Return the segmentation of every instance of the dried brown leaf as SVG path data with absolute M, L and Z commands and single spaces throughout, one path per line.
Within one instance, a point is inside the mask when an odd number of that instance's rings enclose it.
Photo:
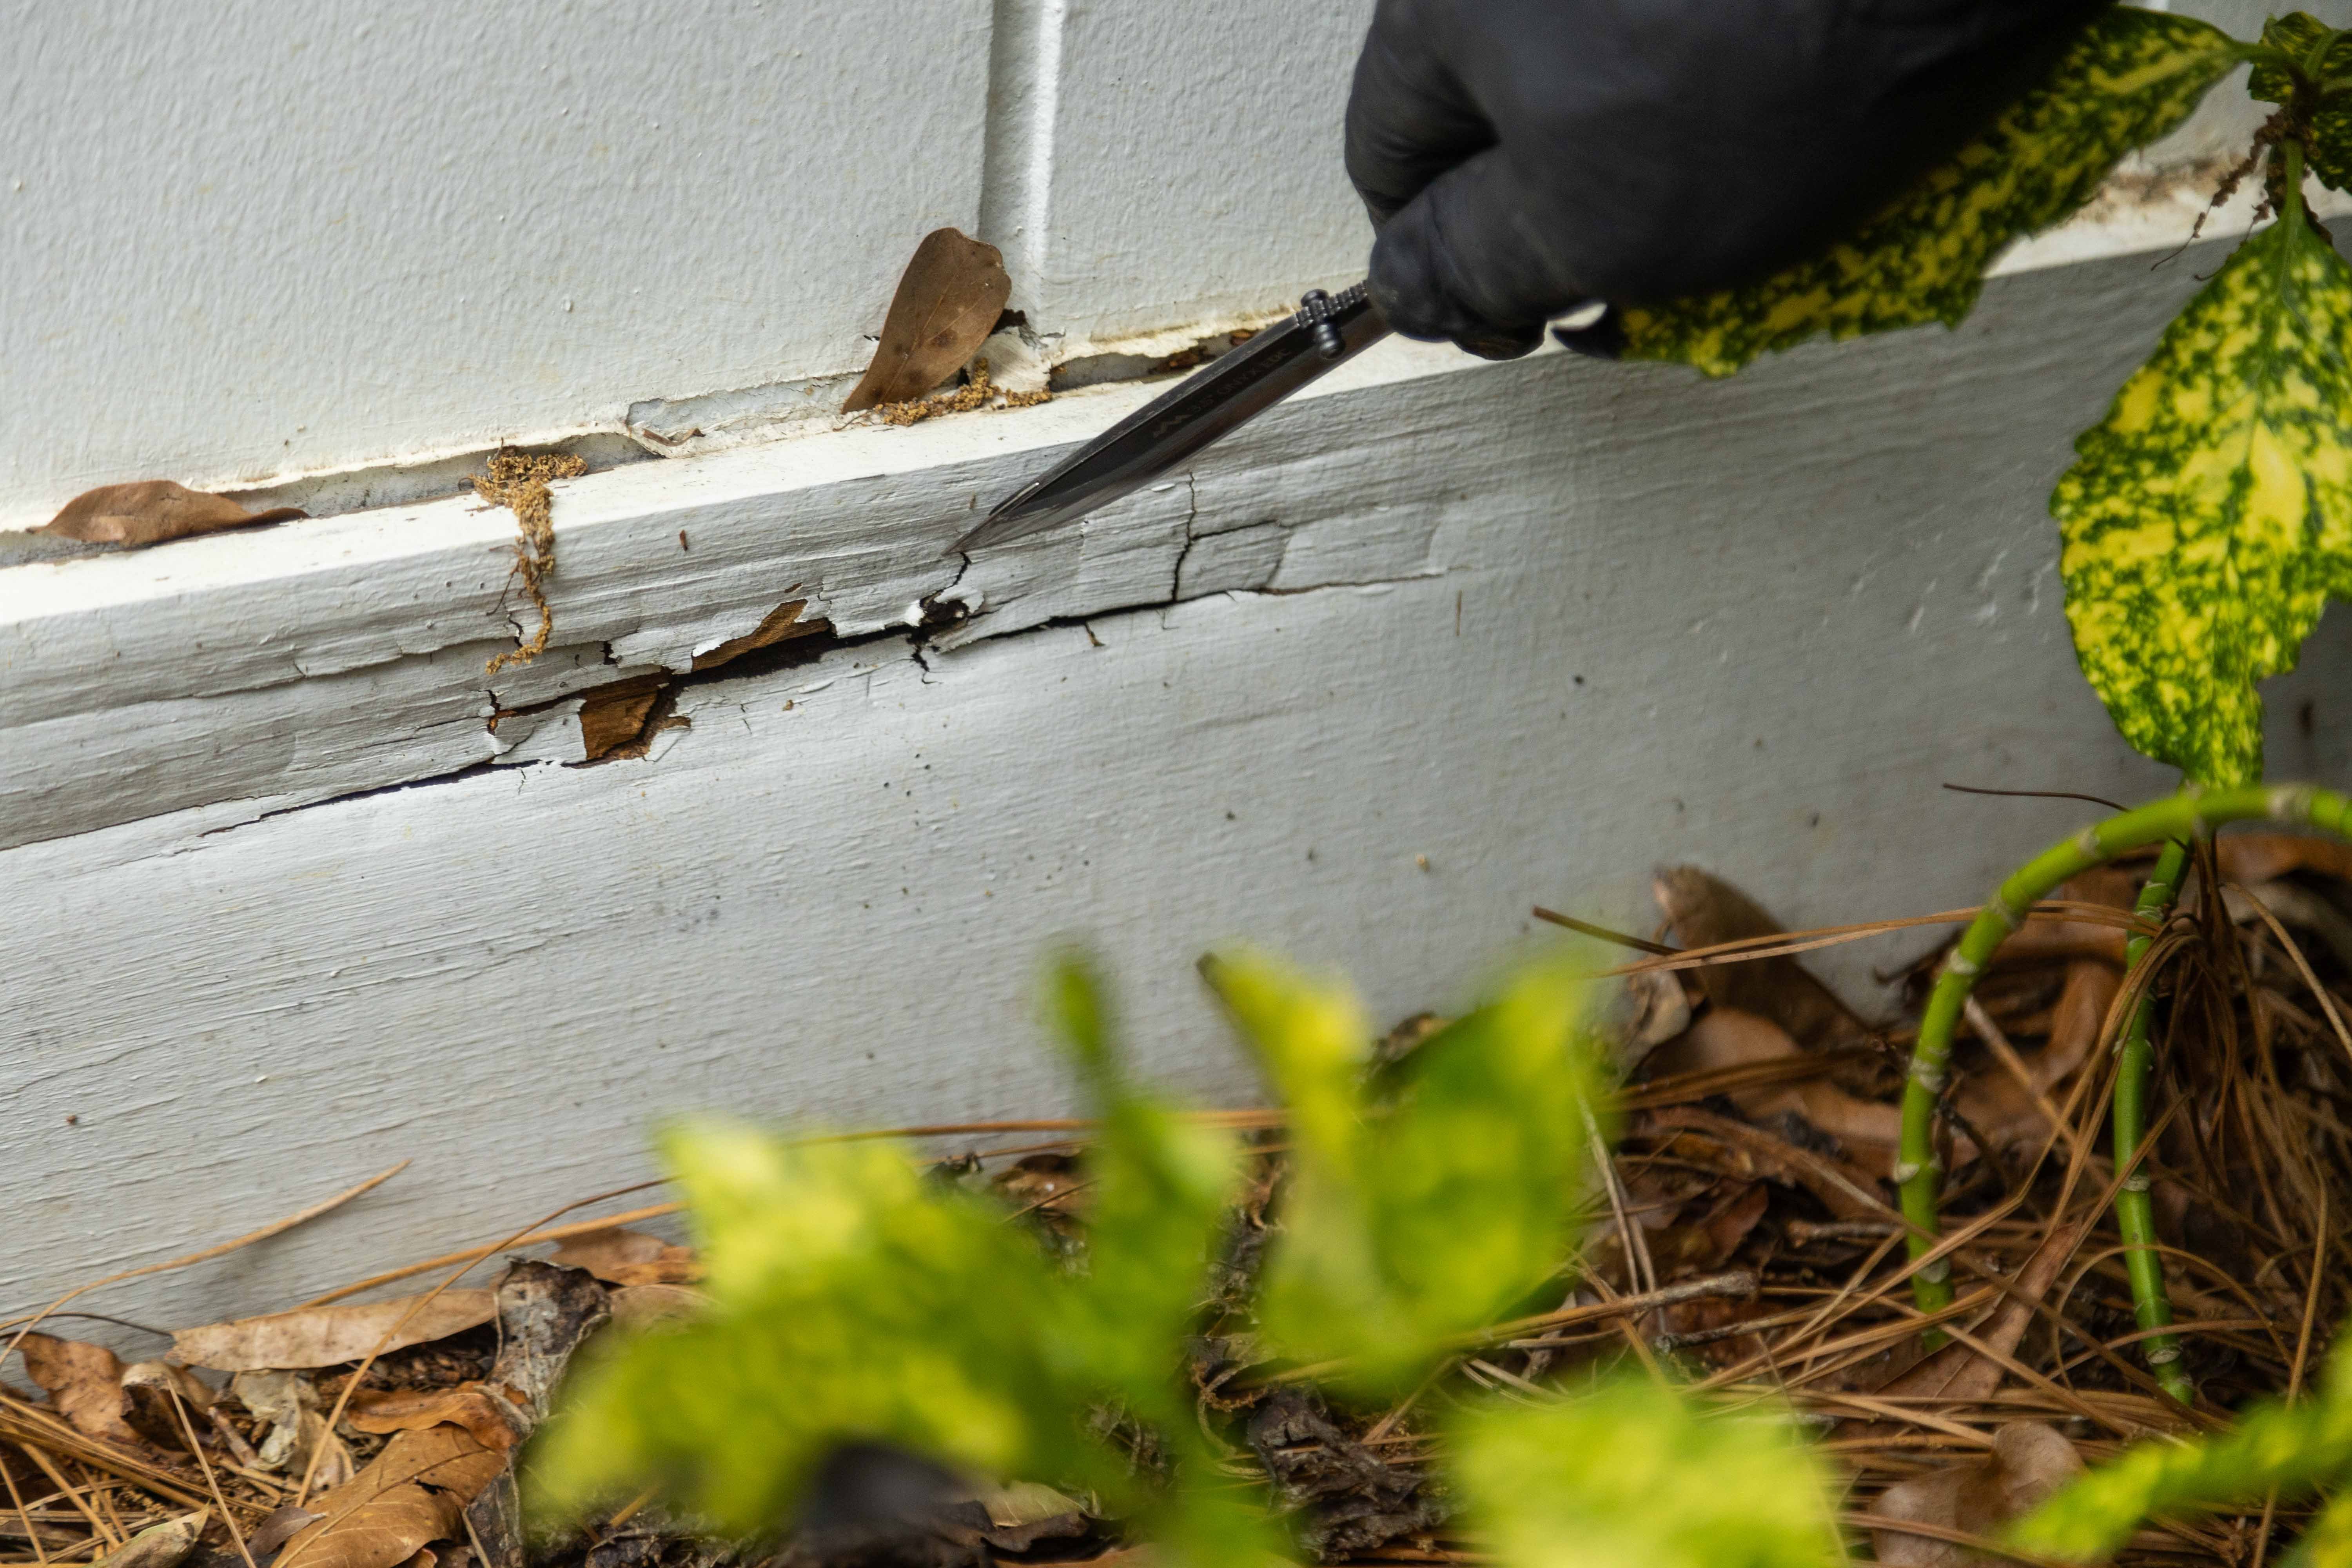
M 2053 1426 L 2036 1422 L 2013 1422 L 1995 1430 L 1992 1451 L 1976 1462 L 1950 1466 L 1892 1486 L 1865 1511 L 1878 1518 L 1932 1525 L 1987 1539 L 1995 1538 L 2004 1525 L 2035 1507 L 2085 1468 L 2072 1443 Z M 1876 1561 L 1898 1568 L 1995 1568 L 2009 1560 L 1948 1542 L 1894 1529 L 1874 1530 Z
M 677 1284 L 624 1285 L 610 1291 L 609 1308 L 613 1321 L 625 1329 L 639 1330 L 659 1323 L 687 1320 L 707 1310 L 712 1299 L 699 1291 Z
M 300 509 L 287 506 L 252 512 L 227 497 L 193 490 L 168 479 L 104 486 L 86 491 L 68 502 L 47 523 L 33 531 L 85 542 L 142 547 L 235 527 L 306 517 Z
M 2120 927 L 2085 921 L 2033 919 L 2002 942 L 1999 955 L 2003 962 L 2045 959 L 2095 959 L 2122 964 L 2129 934 Z M 2052 896 L 2056 900 L 2103 905 L 2124 910 L 2132 910 L 2137 891 L 2137 879 L 2129 871 L 2111 865 L 2087 870 L 2064 883 Z
M 1880 1177 L 1891 1171 L 1900 1137 L 1900 1107 L 1863 1100 L 1828 1081 L 1815 1080 L 1731 1090 L 1728 1097 L 1745 1117 L 1762 1126 L 1791 1114 L 1838 1141 L 1853 1162 Z M 1714 1006 L 1678 1038 L 1652 1055 L 1652 1066 L 1659 1075 L 1719 1070 L 1807 1055 L 1781 1027 L 1767 1018 L 1726 1005 Z M 1956 1166 L 1974 1151 L 1956 1150 Z
M 197 1544 L 206 1515 L 202 1510 L 140 1531 L 120 1549 L 102 1559 L 98 1568 L 175 1568 L 189 1557 Z
M 1885 1396 L 1971 1403 L 1987 1399 L 1998 1389 L 2008 1372 L 1994 1357 L 2012 1357 L 2039 1305 L 2091 1229 L 2091 1221 L 2080 1219 L 2053 1230 L 2016 1275 L 2011 1290 L 1990 1315 L 1969 1333 L 1976 1344 L 1954 1341 L 1876 1392 Z M 1865 1429 L 1881 1430 L 1884 1424 L 1874 1424 Z
M 489 1381 L 517 1397 L 526 1430 L 545 1415 L 553 1391 L 578 1345 L 610 1318 L 610 1292 L 588 1272 L 534 1260 L 513 1263 L 495 1289 L 500 1345 Z
M 410 1297 L 359 1305 L 318 1307 L 179 1331 L 175 1334 L 173 1353 L 185 1363 L 229 1372 L 321 1367 L 354 1361 L 378 1350 L 391 1351 L 441 1339 L 489 1321 L 496 1312 L 492 1290 L 448 1289 L 408 1316 L 417 1299 Z
M 315 1486 L 329 1489 L 348 1480 L 357 1468 L 342 1440 L 328 1431 L 315 1385 L 306 1374 L 287 1370 L 240 1371 L 231 1380 L 230 1392 L 251 1414 L 272 1427 L 257 1446 L 257 1463 L 261 1469 L 311 1476 Z M 312 1451 L 323 1443 L 327 1449 L 313 1468 Z
M 461 1516 L 467 1504 L 506 1468 L 505 1452 L 486 1447 L 463 1426 L 446 1424 L 394 1435 L 378 1457 L 348 1483 L 313 1499 L 310 1507 L 322 1517 L 290 1538 L 274 1568 L 398 1568 L 433 1541 L 451 1538 L 462 1530 Z
M 1635 1128 L 1636 1135 L 1664 1138 L 1682 1132 L 1694 1133 L 1720 1146 L 1730 1158 L 1725 1173 L 1763 1177 L 1806 1189 L 1839 1219 L 1884 1218 L 1891 1212 L 1870 1173 L 1842 1161 L 1799 1147 L 1763 1130 L 1732 1119 L 1692 1108 L 1679 1107 L 1645 1113 Z
M 161 1361 L 147 1361 L 126 1367 L 121 1376 L 124 1421 L 147 1440 L 161 1447 L 185 1450 L 189 1445 L 181 1410 L 194 1414 L 209 1408 L 214 1399 L 210 1388 L 186 1370 Z
M 972 239 L 954 228 L 940 228 L 923 238 L 899 280 L 872 362 L 843 407 L 846 413 L 922 397 L 967 363 L 993 329 L 1011 294 L 1011 282 L 998 248 Z
M 2047 1037 L 2040 1051 L 2021 1055 L 2031 1088 L 1997 1064 L 1969 1079 L 1957 1096 L 1961 1114 L 2000 1149 L 2048 1137 L 2052 1128 L 2041 1101 L 2081 1067 L 2095 1045 L 2121 982 L 2119 971 L 2103 960 L 2079 959 L 2068 963 L 2063 990 L 2051 1014 Z
M 246 1545 L 257 1561 L 266 1561 L 296 1534 L 320 1517 L 317 1511 L 285 1503 L 274 1510 L 248 1532 Z
M 89 1436 L 113 1442 L 134 1443 L 139 1436 L 125 1421 L 121 1379 L 123 1367 L 114 1353 L 102 1346 L 26 1331 L 18 1343 L 28 1376 L 49 1396 L 56 1408 L 75 1429 Z
M 2307 871 L 2352 881 L 2352 843 L 2272 833 L 2222 835 L 2214 841 L 2222 877 L 2248 887 L 2272 880 L 2294 871 Z
M 520 1439 L 512 1405 L 478 1385 L 446 1389 L 386 1391 L 363 1389 L 354 1394 L 346 1409 L 345 1419 L 358 1430 L 377 1435 L 423 1429 L 446 1423 L 465 1427 L 483 1447 L 502 1451 L 512 1447 Z
M 692 1248 L 673 1245 L 649 1234 L 621 1229 L 594 1231 L 565 1240 L 549 1258 L 559 1267 L 583 1268 L 605 1282 L 620 1285 L 688 1284 L 701 1278 L 702 1268 Z
M 1695 972 L 1708 999 L 1717 1005 L 1735 1007 L 1770 1020 L 1810 1051 L 1865 1045 L 1872 1031 L 1830 989 L 1792 958 L 1784 957 L 1706 966 Z M 1699 947 L 1780 933 L 1786 928 L 1738 889 L 1693 866 L 1660 868 L 1653 883 L 1654 895 L 1684 947 Z

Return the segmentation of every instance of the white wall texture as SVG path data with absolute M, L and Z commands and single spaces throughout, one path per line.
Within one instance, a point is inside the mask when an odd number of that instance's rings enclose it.
M 0 521 L 29 526 L 89 485 L 157 476 L 215 487 L 619 426 L 630 404 L 839 375 L 861 369 L 899 268 L 923 232 L 953 224 L 1006 246 L 1018 279 L 1014 301 L 1041 329 L 1080 335 L 1172 327 L 1230 310 L 1262 310 L 1359 267 L 1368 232 L 1339 173 L 1338 117 L 1364 0 L 895 0 L 887 5 L 790 0 L 698 0 L 654 6 L 593 0 L 485 0 L 460 9 L 417 0 L 359 8 L 266 0 L 29 0 L 9 6 L 0 105 L 0 355 L 10 394 L 0 412 Z
M 914 428 L 840 430 L 607 469 L 558 488 L 557 646 L 493 682 L 482 661 L 513 641 L 509 515 L 451 498 L 0 574 L 0 1310 L 248 1227 L 403 1157 L 413 1169 L 324 1226 L 92 1304 L 166 1323 L 276 1306 L 378 1266 L 490 1238 L 555 1203 L 639 1175 L 647 1119 L 695 1108 L 867 1123 L 1054 1113 L 1067 1100 L 1026 1015 L 1041 945 L 1076 932 L 1108 955 L 1150 1071 L 1204 1099 L 1254 1092 L 1190 975 L 1201 947 L 1239 934 L 1352 972 L 1383 1016 L 1462 1001 L 1541 900 L 1636 925 L 1654 859 L 1710 863 L 1799 922 L 1906 913 L 1968 901 L 2079 808 L 1944 795 L 1941 781 L 2148 795 L 2163 781 L 2116 742 L 2072 663 L 2043 498 L 2083 427 L 2221 253 L 2077 258 L 2174 242 L 2202 191 L 2147 181 L 2099 222 L 2043 241 L 1963 328 L 1797 352 L 1727 383 L 1550 355 L 1503 367 L 1392 342 L 1118 508 L 966 567 L 940 552 L 979 510 L 1157 388 L 1124 385 Z M 950 222 L 1002 244 L 1033 327 L 1075 346 L 1259 310 L 1360 269 L 1366 233 L 1339 173 L 1337 116 L 1364 0 L 903 0 L 892 5 L 709 0 L 660 7 L 535 0 L 347 8 L 206 0 L 37 5 L 6 5 L 0 112 L 0 522 L 31 523 L 86 485 L 147 477 L 248 482 L 622 425 L 631 405 L 779 387 L 809 402 L 857 365 L 914 239 Z M 579 768 L 578 693 L 624 674 L 673 671 L 793 599 L 840 636 L 815 663 L 692 679 L 650 757 Z M 2275 773 L 2345 777 L 2352 623 L 2335 614 L 2272 704 Z M 2150 166 L 2212 155 L 2248 116 L 2225 100 Z M 973 617 L 919 647 L 902 626 L 919 601 L 961 599 Z M 1858 987 L 1885 949 L 1828 961 Z

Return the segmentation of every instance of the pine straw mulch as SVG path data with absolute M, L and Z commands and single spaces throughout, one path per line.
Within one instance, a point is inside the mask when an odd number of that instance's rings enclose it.
M 1479 1562 L 1428 1472 L 1433 1419 L 1464 1396 L 1549 1400 L 1627 1363 L 1674 1374 L 1728 1404 L 1770 1397 L 1794 1405 L 1851 1479 L 1843 1506 L 1858 1546 L 1885 1561 L 1943 1562 L 2072 1469 L 2147 1435 L 2220 1426 L 2246 1402 L 2306 1387 L 2343 1314 L 2352 1158 L 2352 851 L 2311 840 L 2243 834 L 2209 847 L 2166 938 L 2150 1174 L 2179 1335 L 2202 1397 L 2192 1413 L 2168 1403 L 2145 1371 L 2110 1203 L 2120 1181 L 2104 1144 L 2135 869 L 2093 871 L 2041 908 L 1980 982 L 1941 1118 L 1958 1302 L 1941 1322 L 1953 1342 L 1926 1354 L 1890 1182 L 1901 1074 L 1940 943 L 1898 972 L 1909 1005 L 1894 1023 L 1865 1021 L 1798 963 L 1795 954 L 1832 943 L 1952 924 L 1971 911 L 1790 934 L 1737 890 L 1687 868 L 1660 873 L 1658 940 L 1604 934 L 1639 950 L 1608 1024 L 1622 1071 L 1618 1144 L 1597 1184 L 1586 1243 L 1553 1308 L 1492 1326 L 1394 1409 L 1349 1409 L 1255 1347 L 1248 1302 L 1256 1258 L 1281 1209 L 1281 1131 L 1267 1112 L 1216 1113 L 1255 1139 L 1254 1169 L 1190 1363 L 1205 1426 L 1222 1437 L 1235 1479 L 1273 1485 L 1306 1550 L 1323 1561 Z M 749 1546 L 698 1540 L 643 1499 L 568 1542 L 525 1548 L 507 1458 L 541 1415 L 566 1356 L 606 1320 L 640 1321 L 693 1309 L 693 1254 L 625 1226 L 676 1212 L 663 1204 L 524 1232 L 344 1287 L 279 1316 L 182 1332 L 163 1359 L 127 1365 L 71 1332 L 80 1295 L 0 1325 L 38 1394 L 0 1383 L 0 1568 L 267 1568 L 289 1551 L 307 1568 L 721 1568 L 737 1562 L 956 1563 L 1097 1558 L 1122 1552 L 1116 1528 L 1041 1486 L 971 1499 L 910 1536 Z M 967 1145 L 939 1174 L 993 1192 L 1054 1247 L 1084 1247 L 1085 1124 L 1043 1121 L 897 1130 Z M 2280 1552 L 2302 1518 L 2284 1507 L 2142 1531 L 2123 1562 L 2259 1564 Z M 428 1276 L 439 1294 L 394 1335 L 411 1296 L 352 1306 L 349 1299 Z M 373 1182 L 283 1222 L 161 1268 L 212 1257 L 324 1214 Z M 1383 1061 L 1408 1054 L 1435 1021 L 1409 1019 L 1380 1044 Z M 491 1289 L 457 1282 L 502 1253 L 509 1262 Z

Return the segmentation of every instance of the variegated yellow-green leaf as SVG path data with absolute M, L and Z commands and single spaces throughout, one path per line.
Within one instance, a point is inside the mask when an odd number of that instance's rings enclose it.
M 2294 108 L 2297 123 L 2294 128 L 2303 141 L 2310 168 L 2324 184 L 2339 190 L 2352 187 L 2352 32 L 2332 29 L 2307 14 L 2299 12 L 2268 20 L 2261 42 L 2294 58 L 2299 68 L 2294 72 L 2272 62 L 2257 62 L 2248 79 L 2249 93 L 2259 100 Z
M 1832 1519 L 1829 1469 L 1819 1454 L 1802 1443 L 1784 1413 L 1706 1416 L 1675 1389 L 1644 1380 L 1624 1379 L 1563 1403 L 1482 1409 L 1456 1427 L 1454 1477 L 1473 1525 L 1500 1562 L 1513 1568 L 1831 1568 L 1846 1561 Z
M 2248 1412 L 2233 1433 L 2188 1442 L 2147 1441 L 2078 1479 L 2010 1530 L 2010 1540 L 2027 1551 L 2072 1562 L 2100 1562 L 2120 1546 L 2143 1521 L 2158 1513 L 2185 1517 L 2255 1501 L 2270 1494 L 2293 1504 L 2317 1486 L 2340 1482 L 2352 1460 L 2352 1359 L 2338 1350 L 2315 1396 L 2294 1407 L 2269 1404 Z M 2352 1521 L 2336 1517 L 2324 1523 L 2326 1540 L 2342 1542 Z
M 1220 1477 L 1181 1375 L 1182 1350 L 1240 1171 L 1236 1142 L 1136 1092 L 1110 1044 L 1100 988 L 1081 963 L 1066 958 L 1051 973 L 1051 1010 L 1103 1124 L 1087 1160 L 1095 1229 L 1086 1268 L 1060 1268 L 1000 1205 L 925 1178 L 903 1153 L 875 1143 L 785 1140 L 724 1123 L 679 1128 L 665 1150 L 691 1205 L 712 1304 L 694 1319 L 595 1345 L 530 1456 L 529 1498 L 545 1521 L 572 1520 L 598 1500 L 650 1484 L 730 1532 L 766 1532 L 791 1520 L 815 1469 L 838 1444 L 878 1440 L 914 1450 L 983 1477 L 1041 1479 L 1087 1490 L 1134 1520 L 1171 1568 L 1231 1568 L 1270 1562 L 1279 1539 L 1255 1498 Z M 1093 1435 L 1089 1414 L 1108 1404 L 1158 1432 L 1163 1474 L 1142 1472 Z
M 2281 1561 L 2281 1568 L 2352 1568 L 2352 1495 L 2338 1494 L 2306 1528 L 2291 1552 Z
M 1580 1103 L 1593 1089 L 1589 1057 L 1580 1032 L 1584 987 L 1559 963 L 1524 970 L 1497 999 L 1425 1040 L 1393 1073 L 1394 1104 L 1377 1108 L 1362 1078 L 1372 1031 L 1349 993 L 1247 953 L 1203 965 L 1288 1109 L 1291 1166 L 1283 1231 L 1265 1262 L 1259 1316 L 1269 1342 L 1307 1362 L 1344 1361 L 1333 1376 L 1362 1392 L 1391 1393 L 1417 1380 L 1453 1337 L 1492 1322 L 1564 1264 L 1588 1132 Z
M 2060 480 L 2051 504 L 2062 526 L 2066 606 L 2083 670 L 2134 747 L 2204 784 L 2230 785 L 2260 778 L 2263 710 L 2255 681 L 2290 668 L 2329 595 L 2352 595 L 2352 370 L 2346 334 L 2352 333 L 2352 270 L 2296 212 L 2248 240 L 2167 330 L 2154 355 L 2121 388 L 2105 421 L 2076 439 L 2077 461 Z
M 2096 16 L 2043 82 L 2006 110 L 1990 128 L 1826 253 L 1746 287 L 1624 312 L 1627 357 L 1680 361 L 1715 375 L 1728 374 L 1760 355 L 1823 333 L 1839 339 L 1935 321 L 1955 326 L 1975 306 L 1985 268 L 2012 240 L 2053 225 L 2086 202 L 2123 154 L 2171 131 L 2240 59 L 2239 45 L 2209 24 L 2182 16 L 2117 7 Z

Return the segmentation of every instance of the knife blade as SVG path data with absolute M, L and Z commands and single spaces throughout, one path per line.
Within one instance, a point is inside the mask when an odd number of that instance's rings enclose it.
M 1143 485 L 1388 335 L 1389 330 L 1360 282 L 1337 294 L 1310 291 L 1297 311 L 1215 360 L 1006 499 L 980 524 L 957 540 L 949 554 L 1012 542 L 1098 509 Z

